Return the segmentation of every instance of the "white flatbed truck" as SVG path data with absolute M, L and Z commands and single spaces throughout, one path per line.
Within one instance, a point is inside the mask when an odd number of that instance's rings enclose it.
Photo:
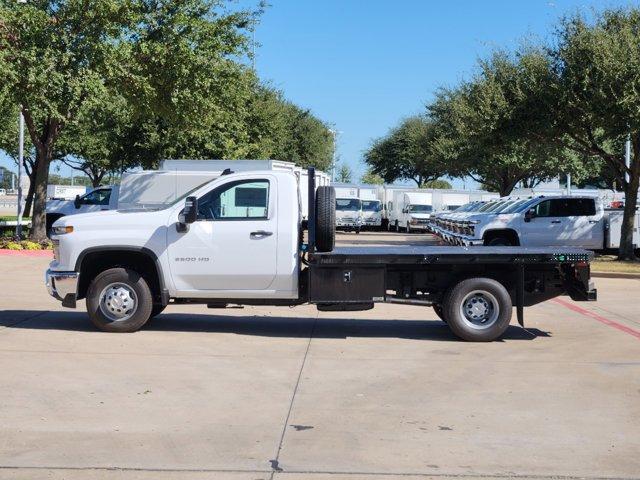
M 155 211 L 112 211 L 63 217 L 54 224 L 55 257 L 46 273 L 47 290 L 65 306 L 74 308 L 80 299 L 85 299 L 89 318 L 102 331 L 131 332 L 140 329 L 147 321 L 170 304 L 199 303 L 218 309 L 231 304 L 292 306 L 310 302 L 322 310 L 366 310 L 381 302 L 431 306 L 457 336 L 468 341 L 490 341 L 500 337 L 509 325 L 515 305 L 519 323 L 523 322 L 523 308 L 563 294 L 580 301 L 596 300 L 596 292 L 590 280 L 590 252 L 574 248 L 434 247 L 359 247 L 335 248 L 335 191 L 329 186 L 316 188 L 313 169 L 308 176 L 309 219 L 307 244 L 303 240 L 299 187 L 294 173 L 282 171 L 249 171 L 227 174 L 199 187 L 173 203 Z

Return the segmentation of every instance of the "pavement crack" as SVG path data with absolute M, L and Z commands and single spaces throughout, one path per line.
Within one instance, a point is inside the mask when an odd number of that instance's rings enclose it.
M 275 473 L 284 471 L 279 465 L 279 459 L 292 410 L 296 396 L 300 383 L 310 348 L 311 342 L 313 338 L 318 320 L 318 313 L 315 319 L 310 332 L 309 338 L 300 367 L 297 378 L 284 422 L 277 450 L 275 459 L 269 460 L 272 468 L 272 472 L 270 480 L 273 480 Z

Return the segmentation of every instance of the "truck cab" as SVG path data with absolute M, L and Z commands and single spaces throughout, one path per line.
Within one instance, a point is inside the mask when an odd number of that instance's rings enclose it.
M 382 205 L 380 200 L 374 199 L 361 199 L 362 207 L 362 226 L 366 228 L 378 229 L 381 227 L 382 219 Z
M 468 216 L 458 221 L 457 240 L 465 245 L 516 246 L 538 247 L 543 246 L 568 246 L 596 250 L 603 249 L 605 233 L 605 217 L 602 202 L 596 197 L 562 196 L 509 200 L 491 211 Z
M 64 216 L 103 211 L 116 209 L 118 202 L 118 186 L 103 186 L 95 189 L 83 195 L 76 195 L 75 200 L 52 200 L 48 202 L 46 207 L 47 225 L 48 232 L 55 221 Z
M 353 231 L 360 234 L 363 224 L 362 200 L 355 196 L 337 196 L 335 208 L 336 212 L 336 227 L 338 230 Z

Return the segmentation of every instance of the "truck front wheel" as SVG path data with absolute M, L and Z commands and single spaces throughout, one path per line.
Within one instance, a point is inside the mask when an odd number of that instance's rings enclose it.
M 448 325 L 456 336 L 468 341 L 483 342 L 495 340 L 505 332 L 509 325 L 512 314 L 512 303 L 510 295 L 503 285 L 495 280 L 487 278 L 470 278 L 462 281 L 453 287 L 447 295 L 443 307 L 443 313 Z
M 138 330 L 151 318 L 153 307 L 153 296 L 147 283 L 143 277 L 135 271 L 124 268 L 112 268 L 101 273 L 93 279 L 88 289 L 86 299 L 87 311 L 92 322 L 98 329 L 108 332 L 133 332 Z

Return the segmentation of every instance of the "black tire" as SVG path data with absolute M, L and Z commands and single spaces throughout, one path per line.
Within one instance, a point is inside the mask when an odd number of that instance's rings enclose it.
M 406 231 L 408 233 L 412 233 L 411 231 L 410 224 L 411 223 L 407 222 Z
M 333 250 L 335 245 L 335 232 L 336 228 L 335 205 L 335 191 L 333 187 L 327 186 L 321 186 L 317 188 L 316 197 L 316 249 L 320 252 L 329 252 Z
M 399 223 L 396 219 L 395 224 L 395 231 L 399 233 L 400 231 Z
M 91 281 L 87 294 L 86 301 L 87 311 L 92 322 L 98 329 L 108 332 L 120 332 L 125 333 L 138 331 L 150 318 L 153 310 L 153 297 L 148 285 L 142 276 L 133 270 L 122 268 L 112 268 L 101 273 Z M 101 301 L 100 294 L 111 284 L 122 284 L 134 292 L 137 299 L 136 306 L 131 315 L 127 318 L 115 321 L 106 316 L 100 306 Z
M 157 304 L 158 303 L 154 304 L 153 305 L 151 313 L 150 318 L 153 318 L 160 314 L 165 310 L 166 306 L 167 305 Z
M 361 232 L 361 228 L 357 228 L 355 231 L 356 234 L 360 234 Z
M 484 243 L 487 246 L 513 246 L 511 240 L 506 237 L 502 236 L 492 238 Z
M 445 317 L 444 318 L 444 313 L 442 305 L 436 304 L 435 303 L 432 307 L 437 316 L 444 322 L 447 323 L 447 321 Z
M 512 303 L 510 295 L 503 285 L 495 280 L 487 278 L 469 278 L 462 281 L 452 287 L 445 297 L 443 307 L 443 313 L 448 325 L 456 336 L 466 341 L 481 342 L 491 341 L 500 337 L 507 329 L 511 320 L 512 312 Z M 487 324 L 483 325 L 480 318 L 473 321 L 463 314 L 464 304 L 473 306 L 474 301 L 479 302 L 481 307 L 488 304 L 492 305 L 488 312 L 494 312 L 493 318 L 487 319 Z M 476 291 L 480 293 L 472 294 Z

